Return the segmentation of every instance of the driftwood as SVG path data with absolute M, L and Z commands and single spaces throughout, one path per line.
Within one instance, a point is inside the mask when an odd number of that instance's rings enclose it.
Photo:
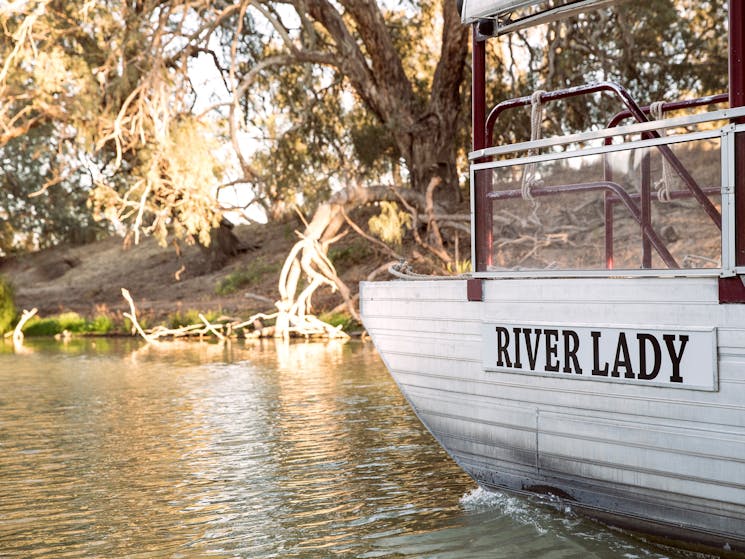
M 346 307 L 355 319 L 359 319 L 350 290 L 340 279 L 326 253 L 328 245 L 338 240 L 339 235 L 322 243 L 312 236 L 297 233 L 300 239 L 294 246 L 286 259 L 280 274 L 279 289 L 281 300 L 276 303 L 278 311 L 275 336 L 287 338 L 294 334 L 305 337 L 324 336 L 331 338 L 345 338 L 349 336 L 340 329 L 326 323 L 309 313 L 312 307 L 311 300 L 312 296 L 317 289 L 325 285 L 341 294 Z M 300 291 L 300 281 L 303 274 L 308 280 L 308 284 Z M 305 231 L 312 230 L 309 225 Z
M 155 340 L 155 338 L 153 338 L 142 329 L 136 317 L 136 311 L 134 302 L 128 290 L 122 287 L 121 291 L 122 295 L 128 303 L 130 307 L 130 313 L 123 313 L 124 317 L 129 319 L 132 323 L 133 333 L 138 333 L 149 343 Z
M 338 327 L 331 326 L 308 314 L 304 315 L 302 319 L 288 314 L 283 315 L 281 311 L 270 313 L 257 313 L 245 320 L 233 319 L 225 322 L 211 323 L 201 312 L 198 316 L 201 322 L 177 328 L 169 328 L 162 326 L 157 326 L 151 329 L 143 329 L 138 320 L 135 304 L 128 290 L 122 288 L 122 294 L 129 305 L 131 311 L 122 314 L 132 322 L 133 334 L 139 334 L 147 343 L 152 343 L 162 338 L 202 337 L 206 335 L 214 336 L 223 343 L 227 343 L 241 332 L 246 339 L 273 337 L 287 337 L 291 336 L 316 337 L 339 339 L 346 339 L 350 337 Z M 287 321 L 282 330 L 276 326 L 264 326 L 264 321 L 276 320 L 281 324 L 282 317 Z
M 199 313 L 198 316 L 205 326 L 209 332 L 216 336 L 219 340 L 224 341 L 226 340 L 226 336 L 225 336 L 214 327 L 206 318 L 202 313 Z
M 34 308 L 30 311 L 23 309 L 22 315 L 13 332 L 12 337 L 13 347 L 17 351 L 23 348 L 24 335 L 22 330 L 24 326 L 37 312 L 37 308 Z

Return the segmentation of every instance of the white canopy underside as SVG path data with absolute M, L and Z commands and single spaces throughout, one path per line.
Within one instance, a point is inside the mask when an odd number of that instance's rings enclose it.
M 571 0 L 550 2 L 546 0 L 464 0 L 462 12 L 462 22 L 469 24 L 484 18 L 497 19 L 504 32 L 509 28 L 518 25 L 522 27 L 539 24 L 603 6 L 621 1 L 622 0 Z M 518 14 L 518 18 L 510 18 L 510 14 Z

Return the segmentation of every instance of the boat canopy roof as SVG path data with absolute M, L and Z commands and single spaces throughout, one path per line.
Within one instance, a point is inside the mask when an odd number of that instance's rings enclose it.
M 463 0 L 461 15 L 463 23 L 470 24 L 482 19 L 497 19 L 500 34 L 515 29 L 539 24 L 576 14 L 610 4 L 617 3 L 624 0 Z

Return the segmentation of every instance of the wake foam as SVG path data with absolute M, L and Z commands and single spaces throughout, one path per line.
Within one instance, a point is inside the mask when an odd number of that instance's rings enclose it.
M 478 513 L 492 511 L 509 518 L 513 521 L 525 526 L 529 526 L 535 529 L 541 535 L 547 533 L 551 515 L 526 499 L 504 493 L 486 490 L 480 486 L 463 495 L 459 500 L 460 504 L 467 512 Z

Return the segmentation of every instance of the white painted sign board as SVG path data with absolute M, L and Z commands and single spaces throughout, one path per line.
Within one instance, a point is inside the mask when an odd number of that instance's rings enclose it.
M 713 391 L 717 390 L 717 344 L 715 328 L 703 329 L 652 328 L 494 323 L 482 324 L 483 361 L 485 370 L 557 376 L 565 378 L 605 381 Z

